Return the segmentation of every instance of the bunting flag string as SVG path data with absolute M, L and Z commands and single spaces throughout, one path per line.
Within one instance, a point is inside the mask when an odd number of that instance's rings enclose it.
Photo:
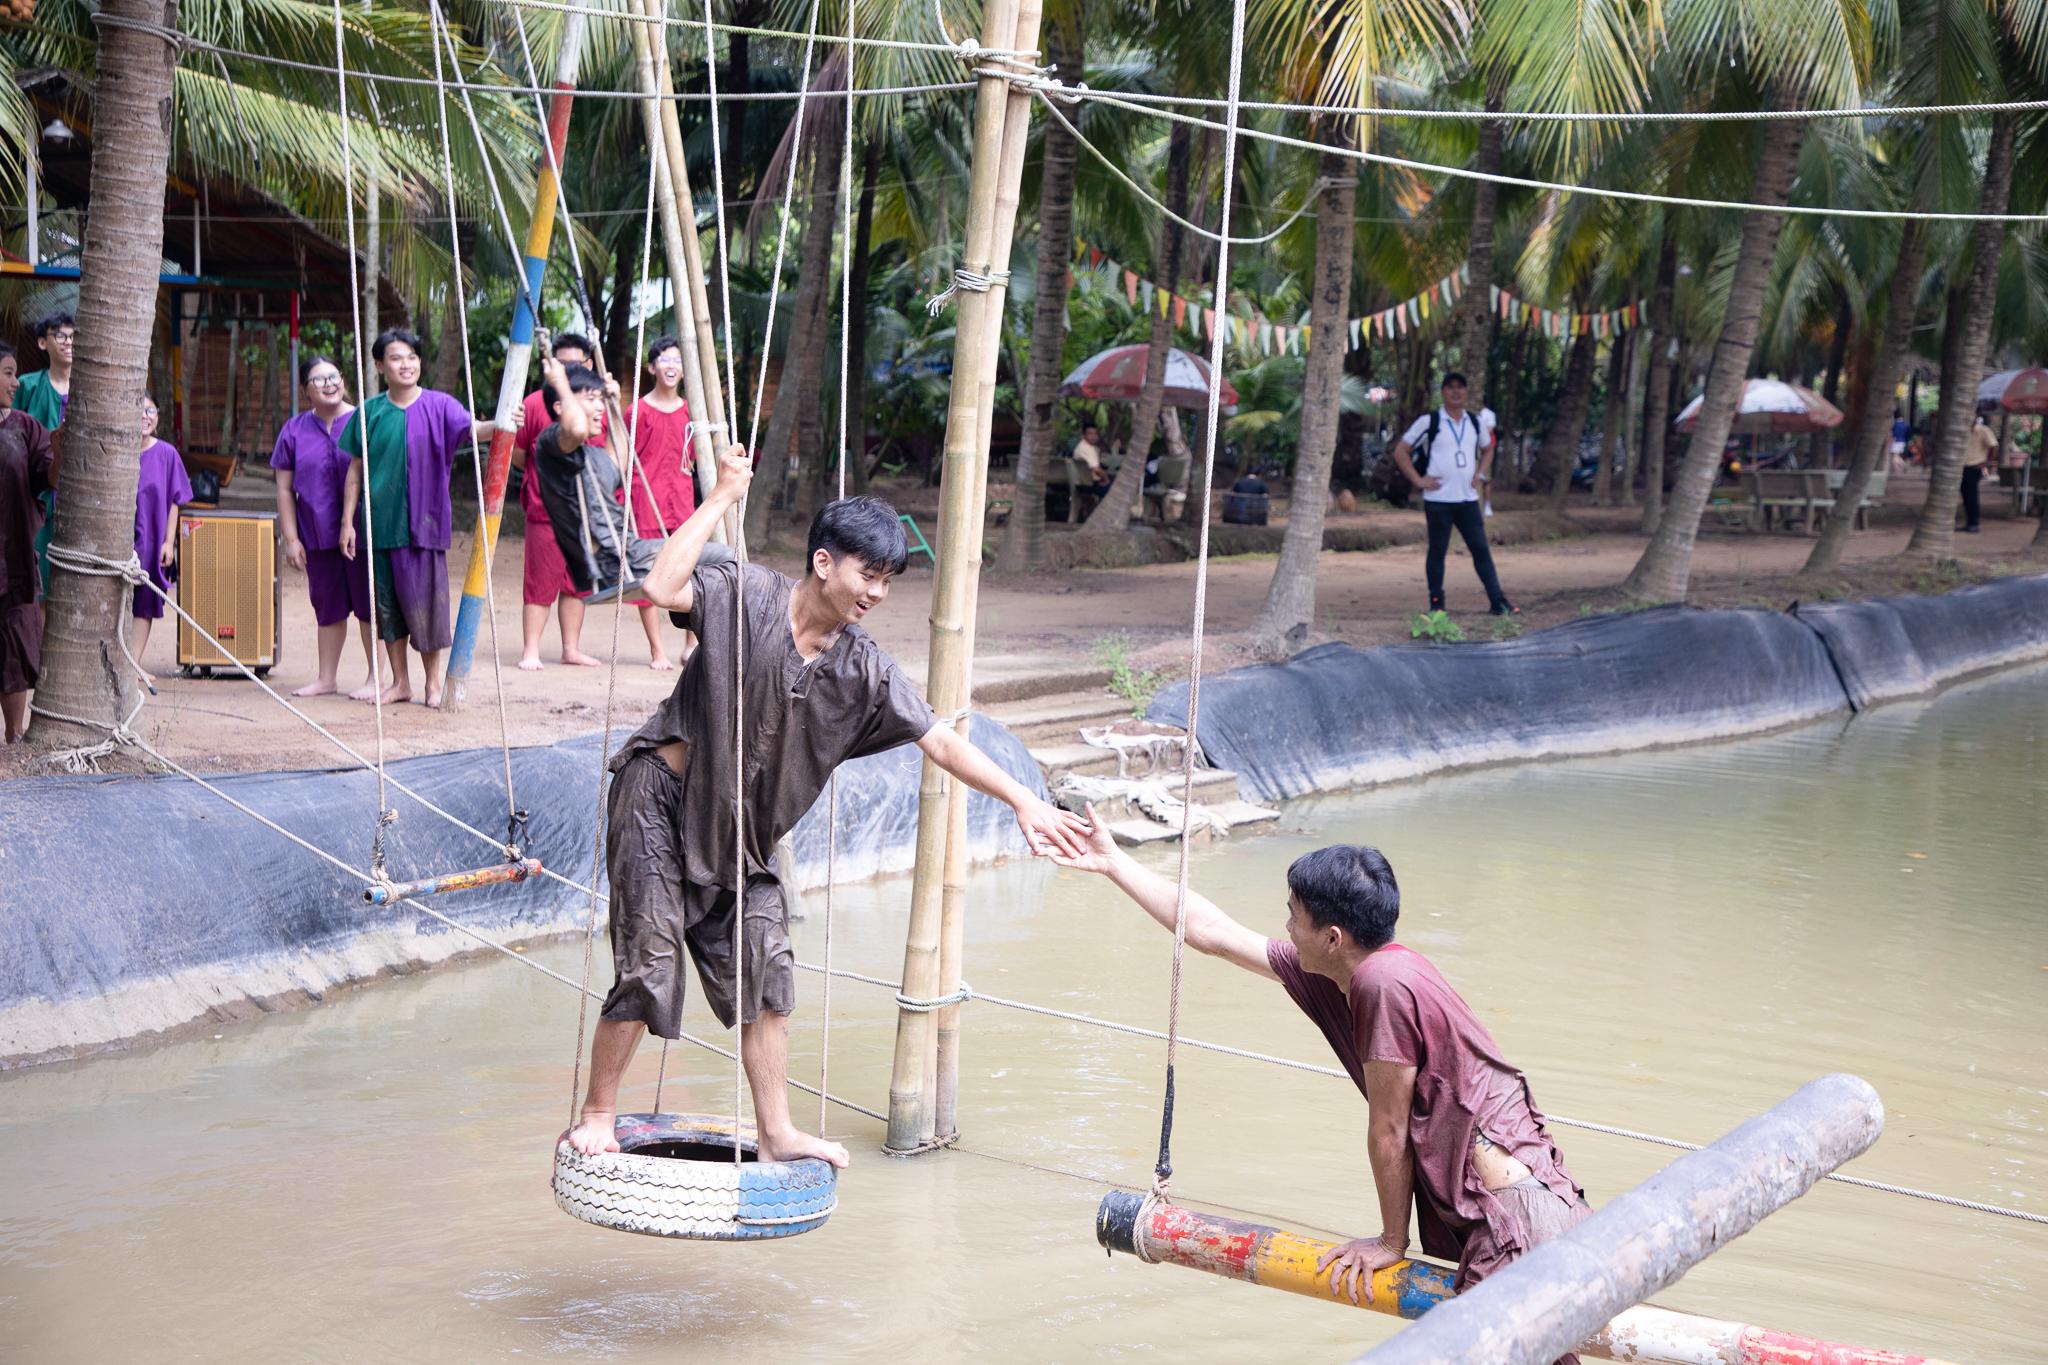
M 1120 286 L 1128 305 L 1149 315 L 1169 319 L 1174 327 L 1191 331 L 1198 339 L 1212 339 L 1219 322 L 1216 309 L 1161 287 L 1121 264 L 1098 247 L 1076 239 L 1075 259 L 1086 259 L 1090 272 L 1069 278 L 1072 285 L 1085 290 L 1098 285 Z M 1516 297 L 1498 285 L 1488 285 L 1488 308 L 1507 325 L 1533 327 L 1545 338 L 1566 339 L 1587 335 L 1607 340 L 1643 325 L 1646 309 L 1640 302 L 1596 313 L 1546 309 Z M 1469 262 L 1411 298 L 1367 315 L 1348 319 L 1341 329 L 1348 350 L 1355 351 L 1373 341 L 1404 337 L 1452 311 L 1470 283 Z M 1239 350 L 1266 355 L 1306 355 L 1312 340 L 1310 326 L 1274 322 L 1255 313 L 1247 315 L 1223 314 L 1227 339 Z

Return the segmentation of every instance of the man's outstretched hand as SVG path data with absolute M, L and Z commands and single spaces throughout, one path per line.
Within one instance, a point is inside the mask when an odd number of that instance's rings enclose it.
M 1057 865 L 1086 872 L 1108 874 L 1119 851 L 1105 821 L 1099 820 L 1090 802 L 1085 807 L 1086 822 L 1080 828 L 1082 836 L 1078 848 L 1073 850 L 1055 850 L 1049 855 Z M 1070 821 L 1080 819 L 1069 814 Z
M 1029 848 L 1035 855 L 1050 856 L 1059 861 L 1080 855 L 1087 845 L 1089 826 L 1079 816 L 1034 798 L 1016 806 L 1017 822 Z
M 1404 1252 L 1391 1249 L 1382 1238 L 1354 1240 L 1331 1248 L 1318 1259 L 1317 1274 L 1333 1266 L 1330 1283 L 1334 1294 L 1346 1296 L 1354 1306 L 1360 1305 L 1360 1290 L 1363 1286 L 1365 1304 L 1374 1303 L 1373 1274 L 1406 1259 Z

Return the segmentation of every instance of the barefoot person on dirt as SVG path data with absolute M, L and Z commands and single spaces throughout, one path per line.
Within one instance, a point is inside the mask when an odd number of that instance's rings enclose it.
M 1084 831 L 1078 818 L 1040 801 L 936 716 L 901 669 L 860 627 L 908 558 L 902 524 L 889 504 L 865 496 L 831 501 L 813 519 L 802 581 L 706 549 L 720 518 L 737 506 L 753 474 L 746 452 L 732 447 L 721 457 L 717 486 L 664 545 L 642 583 L 644 593 L 700 641 L 671 695 L 612 760 L 607 817 L 607 862 L 616 973 L 593 1043 L 589 1091 L 569 1141 L 582 1153 L 614 1151 L 617 1087 L 644 1030 L 672 1040 L 680 1035 L 686 947 L 714 1014 L 729 1028 L 737 1019 L 763 1160 L 816 1156 L 844 1167 L 845 1148 L 799 1131 L 790 1120 L 786 1090 L 788 1017 L 796 1002 L 786 899 L 770 863 L 776 843 L 815 802 L 840 762 L 912 742 L 954 778 L 1011 806 L 1033 852 L 1081 855 Z M 743 782 L 735 777 L 735 634 L 743 634 Z M 733 956 L 734 914 L 744 923 L 744 998 L 739 1000 Z M 743 850 L 735 826 L 735 791 L 744 802 Z M 744 893 L 735 885 L 744 853 Z
M 1446 374 L 1441 385 L 1442 407 L 1415 420 L 1391 454 L 1402 475 L 1422 494 L 1427 527 L 1426 578 L 1430 611 L 1444 611 L 1444 566 L 1453 529 L 1462 537 L 1488 597 L 1490 613 L 1497 616 L 1517 613 L 1499 584 L 1486 535 L 1482 496 L 1491 479 L 1491 468 L 1496 447 L 1494 414 L 1487 408 L 1472 414 L 1465 408 L 1468 386 L 1466 376 L 1454 371 Z M 1421 453 L 1421 464 L 1410 457 L 1413 450 Z
M 524 398 L 521 425 L 514 438 L 514 463 L 524 471 L 520 500 L 525 519 L 522 560 L 522 652 L 517 667 L 530 672 L 544 668 L 539 649 L 551 606 L 557 618 L 563 665 L 597 668 L 602 661 L 584 652 L 580 643 L 588 591 L 578 593 L 564 563 L 531 461 L 532 446 L 553 420 L 548 405 L 547 357 L 542 358 L 542 385 Z M 561 368 L 591 368 L 592 348 L 587 338 L 575 333 L 560 333 L 553 338 L 548 353 Z M 607 438 L 602 415 L 594 439 L 601 446 Z
M 418 336 L 404 329 L 389 329 L 376 337 L 371 352 L 387 391 L 364 402 L 345 424 L 339 444 L 350 460 L 343 489 L 341 551 L 356 573 L 369 575 L 377 637 L 385 643 L 392 677 L 380 699 L 387 704 L 413 700 L 407 645 L 423 656 L 425 705 L 439 707 L 443 698 L 443 662 L 453 639 L 446 562 L 453 522 L 450 486 L 456 453 L 469 442 L 489 439 L 492 422 L 476 420 L 454 396 L 422 386 Z M 357 510 L 367 481 L 371 544 L 360 548 Z
M 1333 1286 L 1372 1299 L 1371 1274 L 1407 1256 L 1412 1201 L 1425 1252 L 1458 1263 L 1457 1289 L 1462 1290 L 1591 1215 L 1535 1107 L 1525 1075 L 1508 1063 L 1483 1025 L 1425 956 L 1392 941 L 1399 912 L 1399 889 L 1386 858 L 1369 846 L 1337 845 L 1305 854 L 1289 867 L 1285 938 L 1269 939 L 1234 920 L 1200 895 L 1187 895 L 1186 945 L 1278 983 L 1322 1033 L 1369 1105 L 1366 1145 L 1382 1222 L 1382 1234 L 1331 1249 L 1317 1270 L 1336 1265 Z M 1162 927 L 1174 929 L 1177 886 L 1124 854 L 1091 810 L 1092 832 L 1083 856 L 1051 855 L 1062 866 L 1104 875 Z
M 41 586 L 34 546 L 44 520 L 42 497 L 54 486 L 56 474 L 51 437 L 41 422 L 14 407 L 19 359 L 13 347 L 0 341 L 0 740 L 12 745 L 25 734 L 30 693 L 38 684 L 44 619 Z
M 281 428 L 269 463 L 276 473 L 276 497 L 286 562 L 305 573 L 317 627 L 317 679 L 293 691 L 295 698 L 328 695 L 338 692 L 337 674 L 352 615 L 357 622 L 366 664 L 366 683 L 350 695 L 353 700 L 369 701 L 377 684 L 368 578 L 341 553 L 342 499 L 349 461 L 337 441 L 354 408 L 348 402 L 342 374 L 333 359 L 318 354 L 302 362 L 299 373 L 306 407 Z
M 179 451 L 154 435 L 160 415 L 156 403 L 145 395 L 138 467 L 134 549 L 138 562 L 157 590 L 139 584 L 132 594 L 133 635 L 131 653 L 143 670 L 139 682 L 154 696 L 154 676 L 147 671 L 146 653 L 154 622 L 166 614 L 166 598 L 177 578 L 180 508 L 193 500 L 193 490 Z

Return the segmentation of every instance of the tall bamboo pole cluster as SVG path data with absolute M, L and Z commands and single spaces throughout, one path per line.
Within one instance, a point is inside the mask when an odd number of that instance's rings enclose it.
M 994 390 L 1009 259 L 1023 166 L 1030 96 L 999 76 L 983 75 L 978 81 L 965 242 L 959 278 L 969 282 L 960 289 L 946 433 L 935 587 L 931 615 L 927 693 L 942 721 L 967 734 Z M 964 941 L 966 850 L 966 789 L 926 758 L 920 785 L 916 858 L 902 982 L 903 998 L 921 1003 L 958 994 Z M 904 1155 L 948 1142 L 954 1136 L 958 1069 L 958 1003 L 934 1010 L 912 1003 L 900 1012 L 888 1107 L 887 1151 Z M 1042 15 L 1042 0 L 990 0 L 984 10 L 980 46 L 986 50 L 1035 49 Z

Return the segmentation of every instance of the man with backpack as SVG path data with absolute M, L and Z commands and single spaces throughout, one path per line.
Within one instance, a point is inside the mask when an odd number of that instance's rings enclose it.
M 1488 483 L 1495 448 L 1494 413 L 1484 408 L 1473 414 L 1464 407 L 1468 389 L 1466 377 L 1455 371 L 1446 374 L 1441 385 L 1442 407 L 1414 421 L 1392 452 L 1395 465 L 1414 488 L 1421 490 L 1428 532 L 1426 572 L 1430 611 L 1444 610 L 1444 565 L 1453 529 L 1461 535 L 1488 598 L 1491 615 L 1519 614 L 1500 587 L 1485 531 L 1481 492 Z

